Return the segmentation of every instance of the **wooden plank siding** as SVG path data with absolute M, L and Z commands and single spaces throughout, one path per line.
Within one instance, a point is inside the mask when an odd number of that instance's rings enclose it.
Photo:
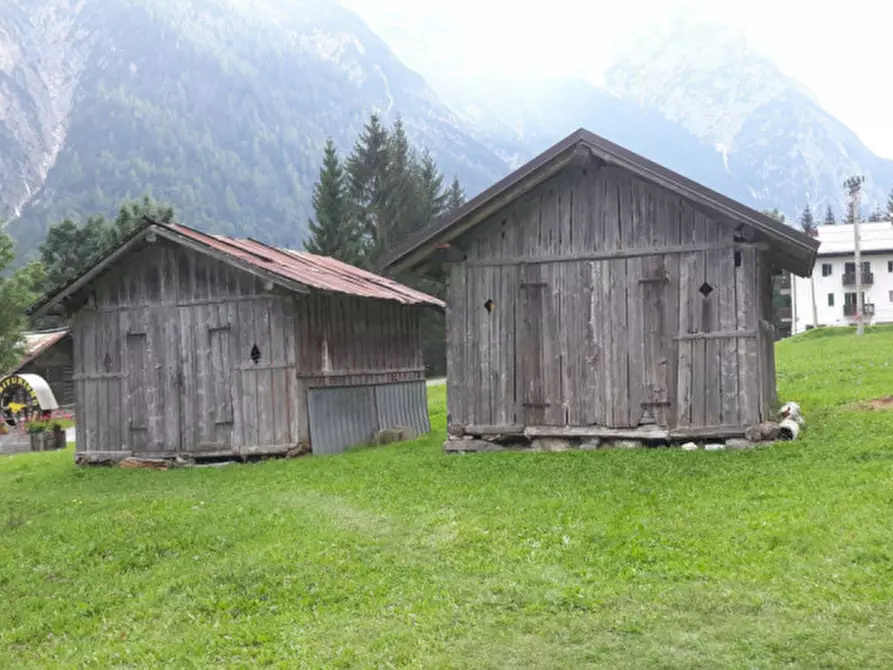
M 261 280 L 219 260 L 161 239 L 131 256 L 91 286 L 92 298 L 73 314 L 74 376 L 79 407 L 77 443 L 79 452 L 217 455 L 233 453 L 277 453 L 311 441 L 306 396 L 310 388 L 388 383 L 423 379 L 421 308 L 336 294 L 297 295 L 277 287 L 265 286 Z
M 714 427 L 724 434 L 759 420 L 775 378 L 759 325 L 765 299 L 756 258 L 766 255 L 759 245 L 744 243 L 730 225 L 712 220 L 678 196 L 618 168 L 591 163 L 584 167 L 571 165 L 455 241 L 465 258 L 450 267 L 448 328 L 449 430 L 458 435 L 464 426 L 498 428 L 566 426 L 626 429 L 652 424 L 673 429 Z M 491 312 L 483 307 L 490 298 L 496 303 Z

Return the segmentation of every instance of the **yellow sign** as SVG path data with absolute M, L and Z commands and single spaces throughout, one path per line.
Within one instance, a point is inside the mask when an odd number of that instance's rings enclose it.
M 20 419 L 27 419 L 41 411 L 41 407 L 37 392 L 25 379 L 17 375 L 11 375 L 0 380 L 0 413 L 7 422 L 13 425 Z

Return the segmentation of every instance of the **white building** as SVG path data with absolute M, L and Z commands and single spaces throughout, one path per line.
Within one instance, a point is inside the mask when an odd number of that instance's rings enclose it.
M 854 325 L 856 321 L 857 304 L 855 288 L 854 225 L 819 226 L 817 236 L 821 243 L 812 278 L 792 277 L 791 304 L 792 329 L 795 334 L 814 326 L 833 326 Z M 864 323 L 893 323 L 893 221 L 873 223 L 859 223 L 862 270 L 862 289 L 866 306 Z M 813 286 L 815 293 L 815 316 L 813 312 Z

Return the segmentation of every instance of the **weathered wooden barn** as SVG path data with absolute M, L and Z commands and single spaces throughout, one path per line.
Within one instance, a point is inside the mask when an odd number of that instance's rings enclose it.
M 59 406 L 74 410 L 75 400 L 75 393 L 73 377 L 73 341 L 68 327 L 49 330 L 28 332 L 24 334 L 24 343 L 25 355 L 13 369 L 6 374 L 35 374 L 44 379 L 52 391 Z
M 454 438 L 472 435 L 639 438 L 657 440 L 743 436 L 746 427 L 769 417 L 776 399 L 770 286 L 774 267 L 808 276 L 818 247 L 814 239 L 581 129 L 443 219 L 434 222 L 387 257 L 384 266 L 393 270 L 447 265 L 449 280 L 447 323 L 449 431 Z
M 368 440 L 377 430 L 407 426 L 419 432 L 429 431 L 420 324 L 425 309 L 442 309 L 443 302 L 390 280 L 322 256 L 274 248 L 255 241 L 207 235 L 183 226 L 152 223 L 132 235 L 83 275 L 34 306 L 32 314 L 63 313 L 70 319 L 74 345 L 74 375 L 78 409 L 76 457 L 82 462 L 107 462 L 131 456 L 158 457 L 226 457 L 304 452 L 333 453 Z

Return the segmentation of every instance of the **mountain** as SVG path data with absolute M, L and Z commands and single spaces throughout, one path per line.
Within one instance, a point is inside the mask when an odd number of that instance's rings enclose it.
M 863 202 L 872 207 L 884 202 L 893 180 L 893 162 L 874 155 L 850 129 L 822 109 L 815 97 L 799 82 L 785 75 L 769 60 L 752 49 L 742 35 L 707 24 L 678 23 L 662 34 L 650 35 L 637 44 L 604 75 L 608 90 L 681 126 L 721 156 L 724 171 L 747 190 L 749 202 L 764 207 L 778 207 L 792 214 L 800 211 L 807 202 L 820 211 L 830 203 L 839 214 L 845 207 L 843 180 L 857 173 L 867 176 Z
M 682 23 L 643 36 L 598 77 L 599 83 L 577 78 L 554 78 L 546 82 L 525 81 L 523 86 L 487 84 L 488 95 L 467 86 L 450 87 L 448 102 L 474 134 L 509 163 L 517 156 L 529 157 L 581 125 L 625 147 L 752 206 L 783 211 L 796 218 L 808 202 L 816 212 L 831 204 L 839 218 L 847 207 L 842 182 L 854 173 L 867 176 L 863 200 L 865 214 L 884 202 L 893 182 L 893 162 L 874 155 L 852 131 L 825 111 L 806 87 L 781 72 L 773 63 L 751 48 L 739 34 L 713 25 Z
M 808 201 L 818 213 L 829 203 L 840 216 L 844 206 L 843 180 L 854 173 L 866 175 L 865 212 L 883 202 L 893 180 L 893 162 L 877 157 L 842 123 L 824 111 L 812 94 L 735 35 L 712 26 L 681 24 L 645 36 L 606 70 L 587 78 L 524 79 L 522 85 L 504 85 L 485 76 L 461 79 L 442 99 L 355 14 L 331 0 L 4 0 L 0 9 L 0 221 L 6 220 L 24 255 L 34 252 L 50 224 L 63 217 L 113 211 L 122 200 L 149 192 L 175 206 L 182 221 L 209 231 L 255 237 L 280 245 L 298 245 L 304 235 L 325 138 L 331 135 L 342 152 L 347 152 L 373 110 L 391 122 L 399 113 L 414 144 L 430 148 L 448 178 L 458 174 L 469 195 L 477 192 L 581 125 L 738 200 L 759 208 L 778 208 L 794 217 Z
M 325 137 L 332 136 L 341 150 L 348 151 L 371 111 L 378 111 L 388 122 L 401 114 L 412 142 L 430 148 L 447 176 L 458 174 L 469 191 L 478 191 L 506 172 L 507 164 L 466 131 L 420 76 L 403 66 L 355 14 L 328 0 L 6 0 L 0 8 L 0 168 L 7 177 L 0 186 L 0 218 L 12 219 L 9 228 L 23 252 L 34 251 L 51 223 L 65 216 L 113 211 L 121 200 L 151 191 L 155 197 L 174 204 L 182 221 L 216 232 L 254 236 L 276 244 L 295 245 L 302 239 L 310 209 L 310 192 L 317 176 Z

